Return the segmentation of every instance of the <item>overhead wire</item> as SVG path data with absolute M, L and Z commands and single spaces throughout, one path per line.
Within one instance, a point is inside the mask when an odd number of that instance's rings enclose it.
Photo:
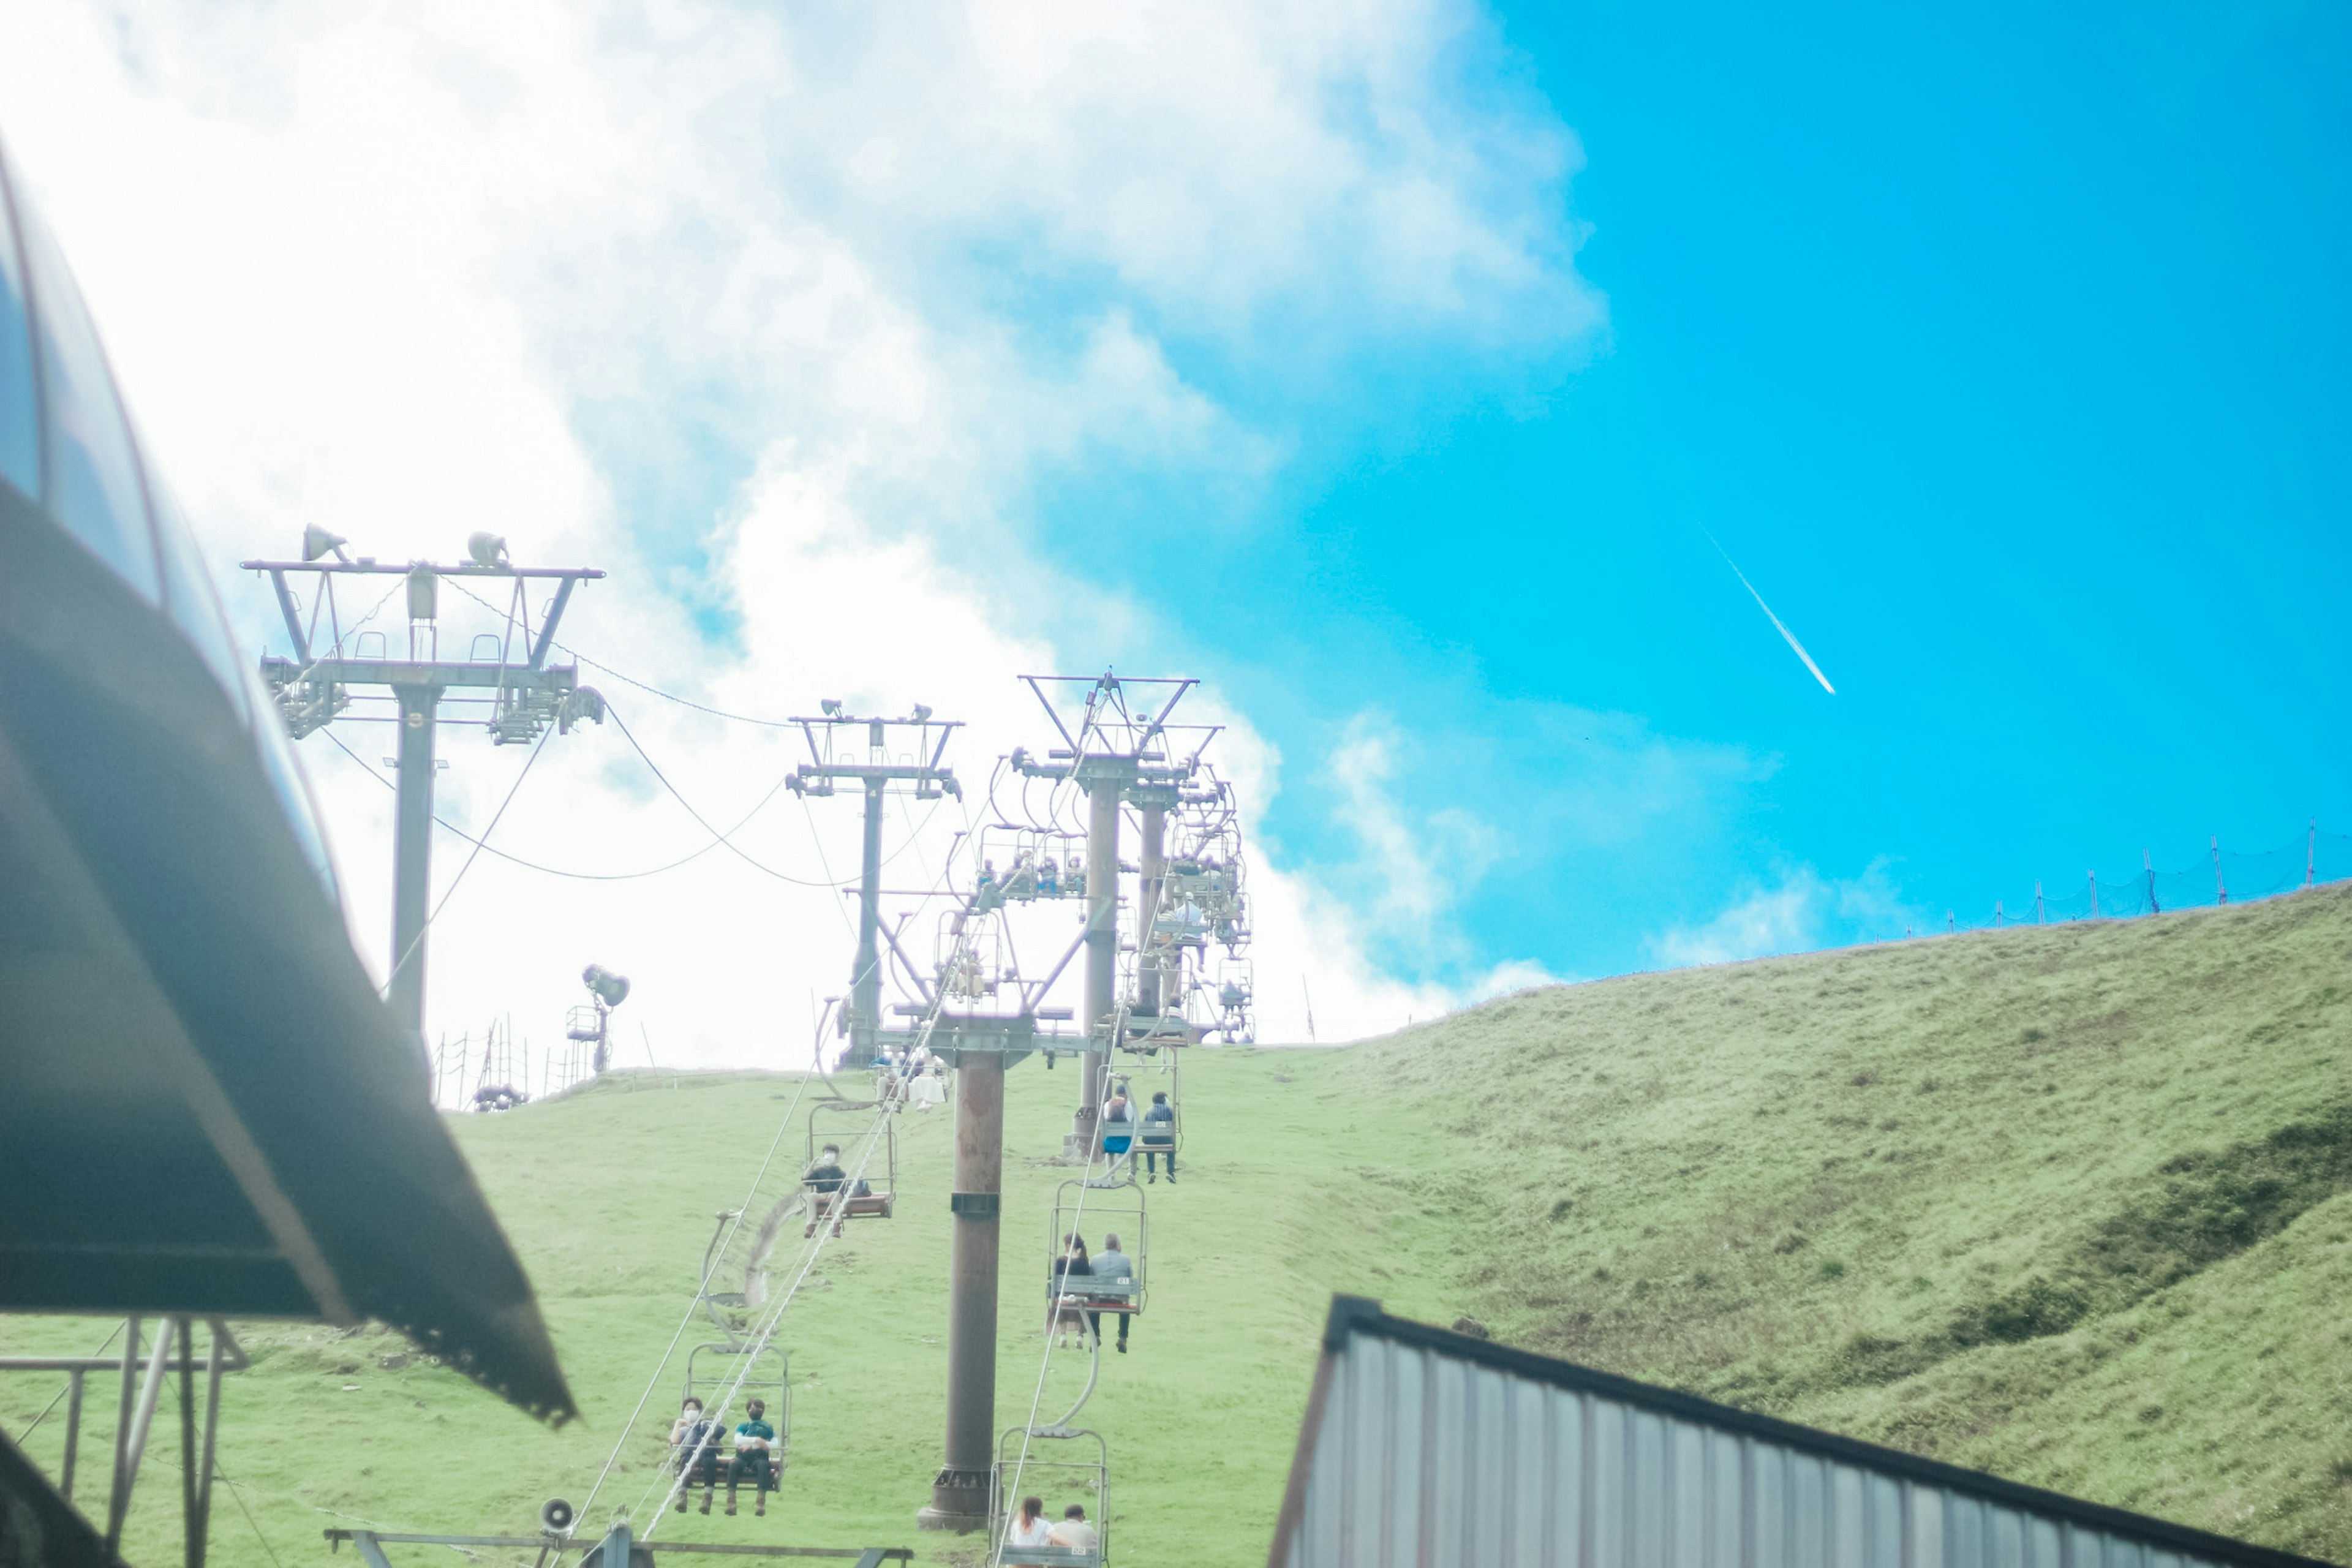
M 270 1542 L 244 1500 L 239 1484 L 220 1468 L 215 1459 L 212 1473 L 214 1477 L 227 1485 L 230 1494 L 256 1537 L 261 1543 L 275 1568 L 284 1568 Z
M 1007 1500 L 1007 1525 L 1013 1499 L 1018 1497 L 1034 1441 L 1042 1434 L 1038 1418 L 1055 1352 L 1055 1327 L 1064 1310 L 1063 1300 L 1070 1276 L 1061 1275 L 1064 1289 L 1049 1290 L 1044 1329 L 1044 1349 L 1027 1421 L 1024 1424 L 1022 1446 L 1011 1479 L 999 1494 Z M 1087 1343 L 1093 1359 L 1087 1389 L 1067 1413 L 1051 1426 L 1064 1429 L 1092 1395 L 1101 1352 L 1099 1333 L 1081 1326 L 1081 1341 Z M 1097 1188 L 1093 1175 L 1096 1159 L 1104 1154 L 1098 1138 L 1085 1167 L 1070 1224 L 1071 1234 L 1082 1234 L 1087 1194 Z M 992 1520 L 990 1528 L 994 1536 L 988 1561 L 995 1568 L 1002 1568 L 1010 1531 Z M 1068 1245 L 1057 1222 L 1053 1246 L 1057 1255 Z M 1090 1086 L 1089 1097 L 1100 1094 L 1103 1086 Z M 1054 1259 L 1048 1258 L 1049 1279 Z
M 548 731 L 542 731 L 538 740 L 474 848 L 453 878 L 406 948 L 395 957 L 381 992 L 388 995 L 393 981 L 415 952 L 478 856 L 543 750 Z
M 662 689 L 593 658 L 569 645 L 551 641 L 550 646 L 567 653 L 575 659 L 658 698 L 719 718 L 764 728 L 789 730 L 802 728 L 797 721 L 787 720 L 771 720 L 729 712 Z M 497 614 L 508 614 L 452 578 L 451 583 L 459 592 Z
M 40 1426 L 59 1402 L 71 1391 L 73 1384 L 70 1378 L 68 1383 L 17 1436 L 16 1441 L 20 1447 Z M 127 1325 L 127 1319 L 124 1322 L 116 1324 L 105 1341 L 92 1354 L 92 1359 L 103 1356 Z
M 433 822 L 455 837 L 499 859 L 547 875 L 575 880 L 614 881 L 639 879 L 677 868 L 726 844 L 764 809 L 792 775 L 782 775 L 727 834 L 716 834 L 699 847 L 677 859 L 656 867 L 623 872 L 593 872 L 547 865 L 498 847 L 472 836 L 436 812 Z M 372 767 L 329 729 L 320 732 L 384 787 L 396 792 L 397 785 Z M 837 881 L 809 881 L 773 871 L 770 874 L 799 886 L 836 889 L 852 884 Z M 904 842 L 884 858 L 884 865 L 893 863 L 912 846 Z
M 583 1519 L 626 1445 L 629 1436 L 667 1367 L 687 1329 L 704 1302 L 709 1282 L 707 1276 L 698 1281 L 696 1296 L 688 1308 L 637 1404 L 623 1426 L 621 1435 L 577 1514 Z M 803 1074 L 749 1191 L 711 1254 L 714 1258 L 722 1256 L 757 1197 L 761 1184 L 805 1094 L 808 1079 Z
M 877 1104 L 877 1116 L 855 1166 L 833 1195 L 833 1203 L 821 1208 L 812 1202 L 814 1226 L 791 1282 L 772 1308 L 767 1310 L 756 1332 L 742 1348 L 736 1374 L 715 1403 L 705 1405 L 705 1418 L 723 1426 L 725 1414 L 750 1377 L 758 1356 L 767 1349 L 827 1243 L 845 1218 L 847 1203 L 889 1131 L 889 1119 L 903 1104 L 886 1094 Z M 688 1478 L 682 1468 L 669 1483 L 640 1537 L 649 1542 L 667 1515 L 669 1504 Z M 938 1023 L 939 1006 L 936 1000 L 925 1017 L 918 1047 L 926 1048 Z M 650 1485 L 639 1501 L 639 1510 L 654 1489 Z

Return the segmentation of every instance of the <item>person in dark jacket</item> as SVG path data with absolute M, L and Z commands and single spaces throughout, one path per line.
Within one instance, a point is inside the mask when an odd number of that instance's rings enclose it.
M 1148 1180 L 1157 1183 L 1157 1160 L 1164 1155 L 1171 1184 L 1176 1180 L 1174 1137 L 1175 1112 L 1168 1103 L 1166 1091 L 1154 1091 L 1150 1107 L 1144 1111 L 1140 1136 L 1137 1143 L 1145 1155 Z

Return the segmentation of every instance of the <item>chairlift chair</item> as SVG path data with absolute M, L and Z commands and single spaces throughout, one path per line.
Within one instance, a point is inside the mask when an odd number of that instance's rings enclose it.
M 870 1163 L 867 1175 L 861 1178 L 871 1190 L 863 1194 L 855 1193 L 846 1183 L 841 1191 L 827 1195 L 803 1185 L 808 1203 L 808 1218 L 803 1237 L 813 1237 L 818 1226 L 830 1220 L 835 1236 L 839 1237 L 847 1219 L 862 1217 L 893 1217 L 898 1162 L 896 1117 L 885 1117 L 882 1121 L 883 1167 L 877 1183 Z M 872 1108 L 820 1103 L 813 1108 L 807 1126 L 803 1173 L 814 1165 L 821 1142 L 840 1143 L 862 1131 Z M 841 1137 L 819 1138 L 821 1121 L 839 1125 L 847 1118 L 856 1122 L 845 1129 Z
M 1047 1265 L 1048 1299 L 1077 1310 L 1140 1315 L 1146 1302 L 1149 1241 L 1144 1194 L 1130 1167 L 1120 1179 L 1101 1186 L 1076 1177 L 1060 1184 L 1053 1211 Z M 1074 1226 L 1091 1228 L 1095 1235 L 1118 1234 L 1134 1272 L 1128 1280 L 1099 1280 L 1085 1276 L 1083 1288 L 1066 1283 L 1067 1277 L 1053 1273 L 1053 1262 L 1060 1258 Z M 1089 1256 L 1101 1248 L 1089 1244 Z
M 1085 1428 L 1014 1426 L 1002 1435 L 991 1483 L 991 1563 L 1008 1568 L 1106 1568 L 1109 1559 L 1108 1476 L 1107 1442 L 1098 1432 Z M 1023 1501 L 1022 1493 L 1043 1498 L 1048 1521 L 1057 1521 L 1071 1500 L 1080 1502 L 1097 1533 L 1095 1551 L 1010 1545 L 1006 1536 Z M 1048 1453 L 1039 1453 L 1039 1445 L 1055 1446 Z M 1024 1439 L 1030 1451 L 1022 1453 Z
M 682 1397 L 700 1400 L 706 1415 L 710 1415 L 721 1397 L 727 1397 L 727 1415 L 731 1421 L 740 1421 L 750 1400 L 756 1397 L 765 1404 L 764 1418 L 777 1430 L 772 1451 L 772 1464 L 779 1484 L 788 1459 L 791 1436 L 788 1354 L 772 1342 L 761 1346 L 735 1343 L 704 1343 L 690 1350 Z M 674 1453 L 668 1460 L 674 1469 L 685 1462 L 687 1455 Z M 722 1450 L 720 1462 L 723 1470 L 728 1450 Z

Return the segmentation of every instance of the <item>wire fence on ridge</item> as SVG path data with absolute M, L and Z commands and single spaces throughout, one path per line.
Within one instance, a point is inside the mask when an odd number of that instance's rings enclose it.
M 2179 869 L 2158 869 L 2145 855 L 2141 867 L 2114 876 L 2088 869 L 2080 880 L 2059 885 L 2062 891 L 2038 881 L 2020 896 L 2001 897 L 1979 916 L 1963 921 L 1949 909 L 1942 924 L 1926 934 L 2126 918 L 2248 902 L 2352 879 L 2352 837 L 2319 831 L 2315 822 L 2295 840 L 2267 850 L 2246 852 L 2227 849 L 2213 838 L 2208 855 L 2196 864 Z

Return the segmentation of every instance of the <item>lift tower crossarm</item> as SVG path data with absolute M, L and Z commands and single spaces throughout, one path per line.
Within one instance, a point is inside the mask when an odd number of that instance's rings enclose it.
M 489 726 L 499 744 L 534 742 L 551 723 L 566 733 L 579 719 L 604 720 L 602 696 L 579 685 L 576 667 L 546 664 L 560 620 L 578 583 L 606 575 L 593 567 L 517 567 L 503 559 L 504 541 L 478 533 L 478 559 L 457 564 L 380 562 L 374 559 L 246 560 L 241 566 L 269 577 L 295 657 L 264 657 L 259 667 L 290 734 L 298 740 L 331 723 L 349 702 L 349 686 L 384 687 L 398 706 L 394 931 L 389 999 L 406 1026 L 421 1033 L 424 1022 L 436 731 L 442 696 L 449 688 L 488 689 L 496 692 Z M 438 582 L 442 578 L 512 585 L 506 630 L 495 659 L 442 660 L 437 650 Z M 352 658 L 345 646 L 357 630 L 341 626 L 333 587 L 339 578 L 387 576 L 407 579 L 408 658 Z M 311 574 L 318 582 L 310 626 L 305 627 L 288 577 L 293 573 Z M 533 635 L 526 584 L 556 581 L 558 589 Z M 335 536 L 313 530 L 323 549 L 341 546 Z

